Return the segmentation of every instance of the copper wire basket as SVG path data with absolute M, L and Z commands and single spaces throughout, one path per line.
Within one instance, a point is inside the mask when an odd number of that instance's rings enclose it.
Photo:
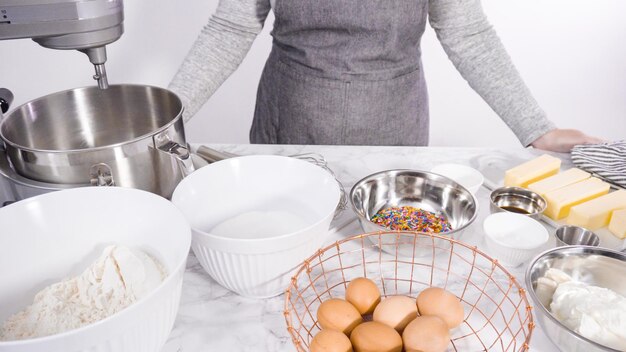
M 404 295 L 415 297 L 423 289 L 434 286 L 444 288 L 460 298 L 465 310 L 465 318 L 461 326 L 452 330 L 449 351 L 527 351 L 534 326 L 532 310 L 523 287 L 502 265 L 476 248 L 446 237 L 430 234 L 403 232 L 380 232 L 360 235 L 339 241 L 319 251 L 304 262 L 293 278 L 286 292 L 284 313 L 290 335 L 297 351 L 307 351 L 312 338 L 320 329 L 316 316 L 317 309 L 322 302 L 331 298 L 344 298 L 346 286 L 350 280 L 359 277 L 366 277 L 376 282 L 383 296 Z M 398 254 L 398 247 L 411 245 L 420 256 L 405 257 Z M 424 249 L 430 249 L 430 255 L 424 256 Z

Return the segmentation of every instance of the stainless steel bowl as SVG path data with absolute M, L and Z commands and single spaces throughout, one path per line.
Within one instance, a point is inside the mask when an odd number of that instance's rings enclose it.
M 434 173 L 410 170 L 389 170 L 370 175 L 357 182 L 350 192 L 350 198 L 353 209 L 357 215 L 364 232 L 387 231 L 389 230 L 372 222 L 371 218 L 379 211 L 386 208 L 396 206 L 411 206 L 434 212 L 440 213 L 446 217 L 450 223 L 453 230 L 444 234 L 454 239 L 458 239 L 461 234 L 475 219 L 477 215 L 477 201 L 470 191 L 451 179 Z M 412 245 L 399 249 L 399 253 L 406 256 L 423 255 L 430 253 L 428 247 L 432 248 L 432 242 L 422 246 L 418 245 L 414 252 Z M 411 235 L 398 233 L 399 237 L 406 237 Z M 441 246 L 447 245 L 442 241 Z M 390 248 L 388 245 L 382 248 Z M 406 243 L 411 241 L 402 241 Z
M 492 213 L 505 211 L 509 212 L 520 213 L 529 216 L 534 219 L 539 220 L 543 212 L 547 208 L 547 203 L 543 197 L 536 193 L 526 189 L 517 187 L 502 187 L 492 191 L 490 198 L 490 208 Z
M 564 246 L 576 245 L 591 246 L 598 246 L 600 241 L 598 236 L 593 232 L 584 228 L 576 226 L 567 225 L 561 226 L 555 231 L 556 245 L 557 247 Z
M 545 252 L 536 257 L 530 264 L 526 274 L 526 285 L 535 309 L 536 316 L 545 333 L 560 350 L 566 352 L 592 352 L 617 351 L 592 341 L 571 330 L 554 317 L 546 306 L 552 297 L 543 297 L 536 291 L 538 279 L 544 276 L 547 270 L 551 268 L 559 269 L 571 276 L 592 285 L 607 288 L 626 296 L 626 254 L 606 249 L 586 246 L 571 246 L 552 249 Z
M 5 149 L 0 151 L 0 157 L 8 158 L 14 170 L 20 175 L 30 180 L 53 184 L 110 185 L 138 188 L 169 197 L 180 180 L 193 170 L 185 139 L 182 102 L 174 93 L 162 88 L 138 85 L 113 85 L 104 90 L 94 87 L 77 88 L 55 93 L 33 100 L 15 109 L 0 122 L 0 149 L 4 145 Z

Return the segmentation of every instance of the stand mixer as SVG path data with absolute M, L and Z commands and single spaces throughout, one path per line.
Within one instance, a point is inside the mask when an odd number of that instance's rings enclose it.
M 168 198 L 180 180 L 194 169 L 186 143 L 182 116 L 183 104 L 176 94 L 160 87 L 134 84 L 118 84 L 109 86 L 105 68 L 106 46 L 120 38 L 123 32 L 123 0 L 0 0 L 0 40 L 28 38 L 47 48 L 67 50 L 78 50 L 86 54 L 95 68 L 96 86 L 76 88 L 50 94 L 30 101 L 6 113 L 13 97 L 6 89 L 0 89 L 0 203 L 20 200 L 43 193 L 77 187 L 104 186 L 132 187 L 155 193 Z
M 0 40 L 26 38 L 31 38 L 43 47 L 65 50 L 78 50 L 86 54 L 96 70 L 93 78 L 97 81 L 99 88 L 106 89 L 108 85 L 105 67 L 106 57 L 106 45 L 118 40 L 123 32 L 123 0 L 0 0 Z

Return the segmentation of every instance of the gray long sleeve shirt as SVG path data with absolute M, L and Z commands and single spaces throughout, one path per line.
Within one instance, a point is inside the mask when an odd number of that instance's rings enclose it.
M 555 127 L 535 100 L 512 63 L 501 42 L 484 14 L 479 0 L 429 0 L 429 21 L 449 58 L 470 86 L 479 94 L 513 131 L 524 146 L 528 146 L 539 137 Z M 170 85 L 170 89 L 180 96 L 186 108 L 185 119 L 190 119 L 241 63 L 259 33 L 272 6 L 273 0 L 220 0 L 218 8 L 198 37 Z

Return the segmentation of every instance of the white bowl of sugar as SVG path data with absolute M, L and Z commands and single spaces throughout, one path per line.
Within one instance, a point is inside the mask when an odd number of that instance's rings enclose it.
M 184 179 L 175 190 L 172 201 L 183 213 L 191 225 L 193 234 L 192 249 L 207 273 L 221 285 L 243 296 L 254 298 L 272 297 L 282 293 L 287 288 L 292 271 L 322 245 L 328 234 L 329 227 L 340 199 L 340 188 L 332 175 L 320 167 L 299 159 L 278 156 L 258 155 L 227 159 L 209 165 L 200 169 Z
M 527 262 L 538 253 L 545 249 L 549 238 L 549 234 L 546 228 L 538 221 L 525 215 L 505 212 L 500 212 L 489 215 L 483 222 L 483 229 L 485 233 L 485 239 L 490 255 L 497 259 L 504 264 L 515 267 Z

